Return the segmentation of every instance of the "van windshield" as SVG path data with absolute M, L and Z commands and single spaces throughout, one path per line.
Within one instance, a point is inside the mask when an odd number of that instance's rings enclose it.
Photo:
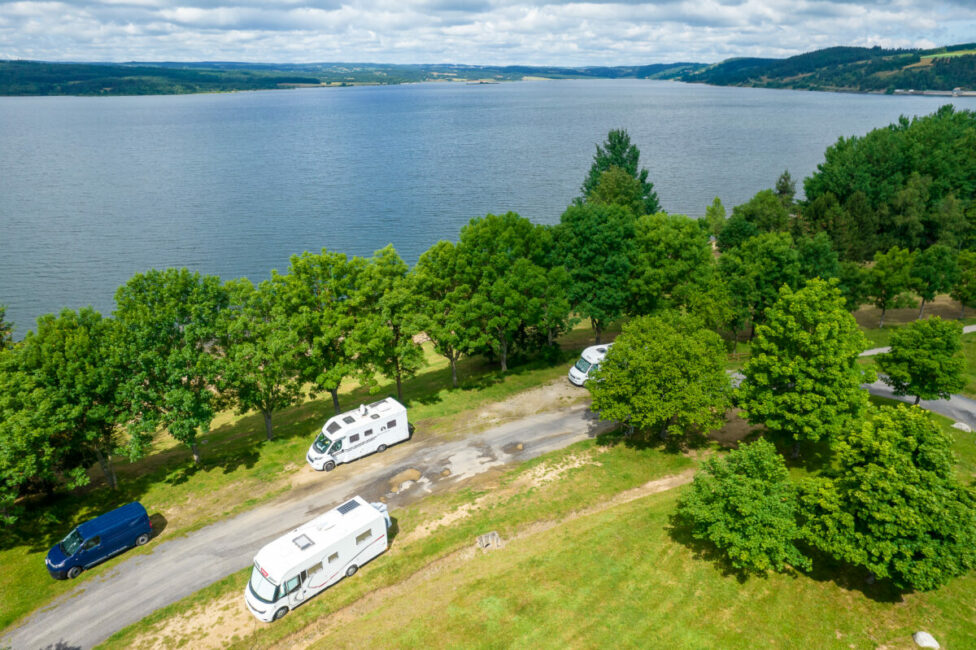
M 314 448 L 320 453 L 324 453 L 329 445 L 331 444 L 331 440 L 324 434 L 320 433 L 316 439 L 313 444 Z
M 575 366 L 578 370 L 584 374 L 588 372 L 592 364 L 582 358 L 581 358 L 576 362 Z
M 273 583 L 262 575 L 256 564 L 252 570 L 252 574 L 249 583 L 249 587 L 253 595 L 265 603 L 271 603 L 276 600 L 277 588 Z
M 73 555 L 81 545 L 83 541 L 82 537 L 77 528 L 69 533 L 60 543 L 62 552 L 69 557 Z

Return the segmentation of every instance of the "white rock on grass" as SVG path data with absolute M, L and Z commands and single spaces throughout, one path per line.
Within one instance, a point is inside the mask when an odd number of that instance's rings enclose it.
M 953 428 L 966 432 L 972 432 L 972 428 L 968 425 L 962 422 L 957 422 L 952 425 Z
M 923 631 L 918 631 L 913 634 L 913 639 L 918 647 L 927 648 L 939 649 L 940 646 L 933 636 L 927 632 Z

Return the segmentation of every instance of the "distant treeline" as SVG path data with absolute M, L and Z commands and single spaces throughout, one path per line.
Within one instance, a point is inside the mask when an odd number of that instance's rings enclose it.
M 721 85 L 870 92 L 893 92 L 900 89 L 927 90 L 976 89 L 976 42 L 927 50 L 850 47 L 834 47 L 782 59 L 758 58 L 734 58 L 715 64 L 685 62 L 627 66 L 567 67 L 539 66 L 484 66 L 445 64 L 400 65 L 345 63 L 289 64 L 262 64 L 227 62 L 90 64 L 25 61 L 0 61 L 0 95 L 113 95 L 174 94 L 269 89 L 307 85 L 397 84 L 430 81 L 515 81 L 530 77 L 558 79 L 609 78 L 665 79 Z

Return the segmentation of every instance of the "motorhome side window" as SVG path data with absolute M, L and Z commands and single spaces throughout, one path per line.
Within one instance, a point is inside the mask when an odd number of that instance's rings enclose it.
M 85 542 L 84 547 L 85 550 L 89 550 L 98 546 L 100 542 L 100 537 L 95 537 Z
M 372 535 L 371 530 L 367 530 L 356 537 L 356 544 L 359 545 L 363 543 L 369 539 Z
M 354 434 L 349 437 L 349 442 L 352 443 L 358 442 L 360 438 L 359 434 Z
M 301 578 L 300 576 L 296 576 L 290 579 L 285 582 L 284 587 L 284 593 L 290 593 L 299 587 Z
M 367 430 L 363 432 L 364 437 L 367 437 L 372 435 L 373 434 L 373 430 L 371 429 L 367 429 Z
M 393 421 L 389 421 L 386 426 L 387 426 L 388 429 L 393 428 L 396 426 L 396 420 L 391 420 Z
M 338 559 L 338 553 L 333 553 L 333 554 L 329 556 L 328 560 L 329 564 L 335 563 Z

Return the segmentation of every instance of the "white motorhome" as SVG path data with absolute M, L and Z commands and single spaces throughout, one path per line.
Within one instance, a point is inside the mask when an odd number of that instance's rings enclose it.
M 593 372 L 598 369 L 600 364 L 605 358 L 608 350 L 612 347 L 612 343 L 591 346 L 584 349 L 579 360 L 576 363 L 569 371 L 568 377 L 570 382 L 578 386 L 583 386 Z
M 246 605 L 255 617 L 264 622 L 276 620 L 305 601 L 345 577 L 352 576 L 360 567 L 386 550 L 388 546 L 387 531 L 391 523 L 386 505 L 381 503 L 369 503 L 357 496 L 334 509 L 312 520 L 264 546 L 255 557 L 251 577 L 244 591 Z
M 325 424 L 308 451 L 307 460 L 314 469 L 330 471 L 338 464 L 351 461 L 374 452 L 382 452 L 389 446 L 408 439 L 410 434 L 406 408 L 396 400 L 390 397 L 332 417 Z

